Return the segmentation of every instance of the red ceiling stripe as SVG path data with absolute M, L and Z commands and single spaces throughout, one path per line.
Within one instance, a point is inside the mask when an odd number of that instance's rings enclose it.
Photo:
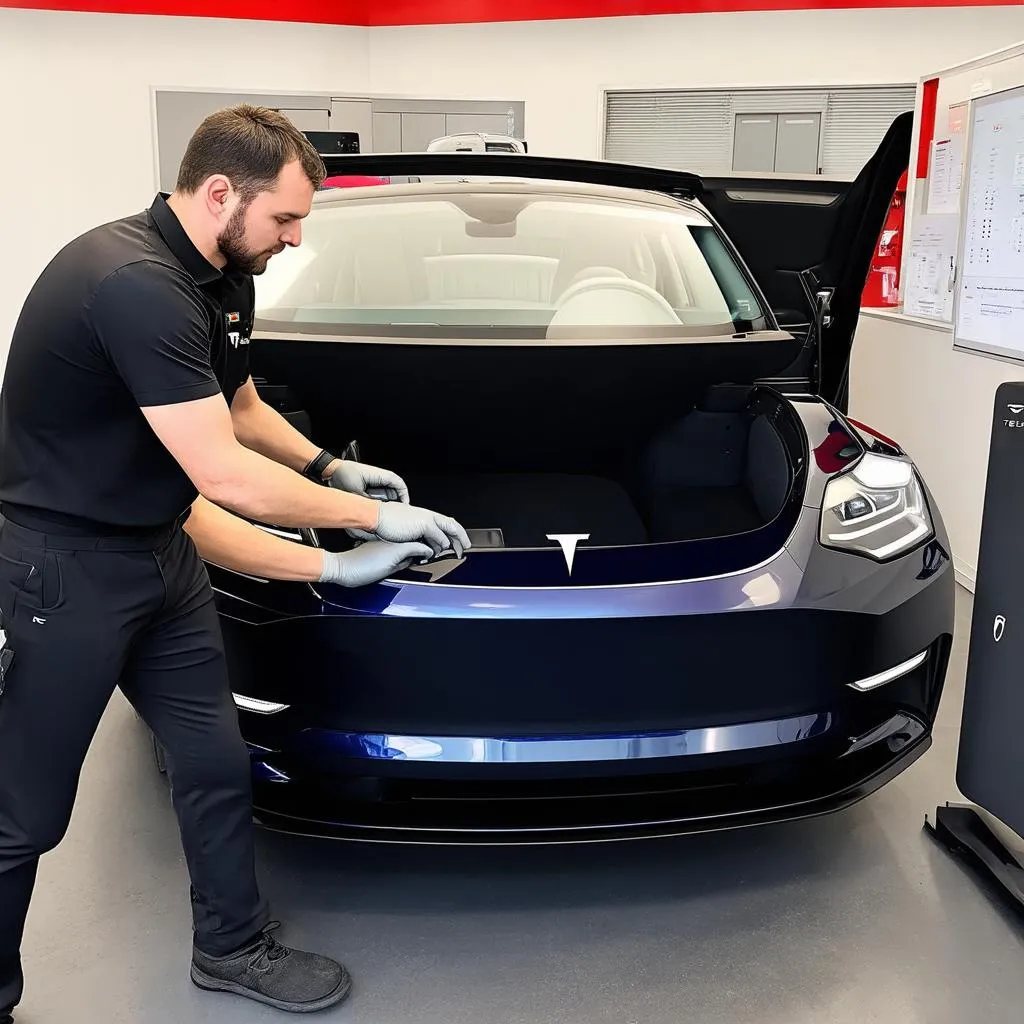
M 221 0 L 216 6 L 207 0 L 0 0 L 0 7 L 24 9 L 261 20 L 361 26 L 380 26 L 558 20 L 649 15 L 796 10 L 1016 6 L 1024 4 L 1024 0 L 376 0 L 246 0 Z
M 86 0 L 0 0 L 0 7 L 52 11 L 218 18 L 242 20 L 258 20 L 365 26 L 369 26 L 368 12 L 358 0 L 345 0 L 341 3 L 319 2 L 312 0 L 295 0 L 285 3 L 280 0 L 220 0 L 215 4 L 207 0 Z
M 531 21 L 653 15 L 800 10 L 869 9 L 890 9 L 896 7 L 929 7 L 1019 6 L 1024 0 L 921 0 L 897 0 L 499 0 L 387 0 L 370 11 L 373 25 L 441 24 L 510 21 Z

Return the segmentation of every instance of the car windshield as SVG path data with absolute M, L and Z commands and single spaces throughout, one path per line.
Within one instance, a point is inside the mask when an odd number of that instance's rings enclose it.
M 559 336 L 652 337 L 725 335 L 768 327 L 754 292 L 719 233 L 697 209 L 582 195 L 577 196 L 498 186 L 480 189 L 440 184 L 429 194 L 406 185 L 349 191 L 346 199 L 318 202 L 303 226 L 303 243 L 274 257 L 256 283 L 259 328 L 319 334 L 552 337 Z

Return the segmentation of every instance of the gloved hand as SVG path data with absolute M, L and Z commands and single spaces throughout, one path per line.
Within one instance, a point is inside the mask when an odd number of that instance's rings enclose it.
M 375 540 L 361 544 L 348 552 L 337 552 L 325 551 L 323 572 L 320 578 L 321 582 L 332 582 L 348 587 L 359 587 L 383 580 L 392 574 L 401 571 L 414 562 L 431 556 L 432 550 L 428 545 L 421 543 L 394 544 Z
M 464 528 L 453 518 L 422 508 L 399 502 L 381 502 L 379 518 L 376 528 L 370 532 L 354 529 L 346 531 L 353 537 L 370 540 L 376 539 L 399 543 L 421 542 L 430 545 L 433 555 L 439 554 L 447 549 L 453 549 L 459 559 L 470 545 L 470 539 Z
M 382 492 L 385 500 L 409 503 L 409 491 L 404 479 L 391 471 L 363 463 L 343 459 L 339 465 L 327 480 L 329 486 L 366 497 L 370 496 L 367 491 L 372 488 L 378 492 Z M 379 493 L 372 497 L 381 497 Z

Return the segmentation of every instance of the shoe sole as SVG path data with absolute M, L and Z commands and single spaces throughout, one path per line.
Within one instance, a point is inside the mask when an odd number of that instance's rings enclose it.
M 193 964 L 190 972 L 193 983 L 203 990 L 232 993 L 262 1003 L 287 1012 L 300 1013 L 316 1012 L 333 1006 L 343 1001 L 348 996 L 353 982 L 347 972 L 338 987 L 331 993 L 315 1001 L 307 1003 L 295 1003 L 279 1000 L 256 992 L 237 983 L 218 979 L 204 973 Z

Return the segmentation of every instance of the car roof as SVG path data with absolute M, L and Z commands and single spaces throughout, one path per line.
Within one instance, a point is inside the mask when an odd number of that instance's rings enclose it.
M 423 181 L 389 184 L 383 194 L 380 186 L 356 187 L 340 190 L 330 189 L 316 193 L 315 205 L 331 205 L 369 198 L 381 199 L 417 196 L 436 196 L 485 193 L 506 194 L 510 192 L 541 196 L 567 196 L 615 201 L 679 212 L 681 208 L 707 217 L 707 212 L 697 203 L 683 200 L 653 191 L 624 187 L 540 179 L 518 179 L 510 177 L 486 179 L 477 176 L 470 180 Z

